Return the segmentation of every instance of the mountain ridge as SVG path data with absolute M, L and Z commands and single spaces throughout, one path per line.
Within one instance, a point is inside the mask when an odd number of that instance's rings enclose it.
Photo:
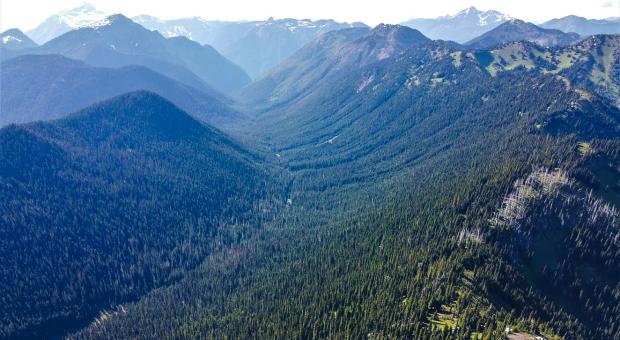
M 35 54 L 61 54 L 70 58 L 82 60 L 95 66 L 112 67 L 118 67 L 133 64 L 145 66 L 165 75 L 201 90 L 213 88 L 225 94 L 234 91 L 251 81 L 246 73 L 239 67 L 231 62 L 209 46 L 202 46 L 185 38 L 166 39 L 157 32 L 148 30 L 121 14 L 115 14 L 68 32 L 35 49 L 23 50 L 23 53 Z
M 513 18 L 511 16 L 493 10 L 481 11 L 474 7 L 470 7 L 452 15 L 446 15 L 431 19 L 422 18 L 418 19 L 411 19 L 400 24 L 418 29 L 427 36 L 433 39 L 451 40 L 460 43 L 464 43 L 486 32 Z
M 141 66 L 126 66 L 119 69 L 113 69 L 96 67 L 58 55 L 23 55 L 2 63 L 3 95 L 1 99 L 0 126 L 12 123 L 23 123 L 38 120 L 56 119 L 102 100 L 136 90 L 151 90 L 172 101 L 189 113 L 205 121 L 216 125 L 241 118 L 241 114 L 228 107 L 230 100 L 216 93 L 199 91 Z
M 586 19 L 586 18 L 574 15 L 570 15 L 564 17 L 550 20 L 543 23 L 540 26 L 544 28 L 557 29 L 567 33 L 572 32 L 576 33 L 582 36 L 587 36 L 601 34 L 620 34 L 620 24 L 611 20 L 603 19 L 598 20 L 594 19 Z
M 531 23 L 516 19 L 512 19 L 489 31 L 478 37 L 471 40 L 466 43 L 467 46 L 479 49 L 491 49 L 498 45 L 516 41 L 524 40 L 533 42 L 544 47 L 557 46 L 566 46 L 576 42 L 581 39 L 579 35 L 575 33 L 565 33 L 558 30 L 541 28 Z

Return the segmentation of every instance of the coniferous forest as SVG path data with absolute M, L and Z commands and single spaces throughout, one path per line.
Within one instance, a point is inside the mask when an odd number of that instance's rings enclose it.
M 509 19 L 470 42 L 424 36 L 425 32 L 442 33 L 428 26 L 323 24 L 320 29 L 286 20 L 208 26 L 211 44 L 238 37 L 237 49 L 215 46 L 189 38 L 167 36 L 166 25 L 190 25 L 191 18 L 172 23 L 116 14 L 58 35 L 49 41 L 33 41 L 16 29 L 3 32 L 0 109 L 0 330 L 0 339 L 204 339 L 237 338 L 316 339 L 619 339 L 620 327 L 620 35 L 608 31 L 585 35 Z M 256 53 L 259 61 L 246 59 L 239 51 L 268 48 L 287 39 L 287 57 Z M 277 65 L 257 77 L 258 66 Z M 39 40 L 49 29 L 32 32 Z

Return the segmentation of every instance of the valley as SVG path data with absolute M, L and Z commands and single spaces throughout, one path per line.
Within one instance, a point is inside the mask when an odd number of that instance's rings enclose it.
M 192 18 L 164 21 L 147 15 L 132 19 L 120 14 L 100 18 L 99 12 L 82 5 L 76 13 L 90 21 L 55 37 L 49 35 L 67 28 L 48 23 L 33 42 L 2 46 L 0 117 L 0 289 L 0 338 L 14 339 L 383 338 L 434 339 L 614 339 L 620 335 L 620 35 L 602 31 L 586 37 L 561 30 L 560 19 L 544 28 L 495 12 L 481 13 L 473 7 L 454 16 L 369 27 L 360 23 L 282 19 L 233 24 Z M 439 41 L 445 23 L 490 27 L 472 37 Z M 262 54 L 260 63 L 237 59 L 282 43 L 283 35 L 292 46 L 276 58 Z M 225 43 L 224 34 L 234 34 L 236 46 L 215 49 L 206 43 Z M 408 26 L 422 25 L 432 36 Z M 611 27 L 591 21 L 588 27 Z M 204 34 L 198 42 L 191 30 Z

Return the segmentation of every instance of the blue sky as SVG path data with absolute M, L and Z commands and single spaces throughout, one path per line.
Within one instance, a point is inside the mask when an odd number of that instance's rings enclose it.
M 152 0 L 91 0 L 91 4 L 108 14 L 121 13 L 131 16 L 142 14 L 148 14 L 163 18 L 174 18 L 192 16 L 200 16 L 207 19 L 234 20 L 248 20 L 265 19 L 271 16 L 278 18 L 286 17 L 318 19 L 323 18 L 331 18 L 341 21 L 361 21 L 373 25 L 383 22 L 388 23 L 398 23 L 414 17 L 435 17 L 447 14 L 453 14 L 472 5 L 484 10 L 494 9 L 518 18 L 534 22 L 540 22 L 556 17 L 574 14 L 591 18 L 603 18 L 620 15 L 620 0 L 373 0 L 208 0 L 204 1 L 188 0 L 158 1 Z M 61 10 L 81 5 L 85 0 L 1 0 L 0 5 L 0 26 L 2 30 L 13 27 L 25 30 L 32 28 L 49 16 Z

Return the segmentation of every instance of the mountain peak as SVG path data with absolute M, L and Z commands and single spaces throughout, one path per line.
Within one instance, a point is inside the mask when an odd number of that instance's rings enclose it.
M 94 28 L 98 28 L 106 26 L 116 25 L 129 24 L 133 24 L 134 22 L 122 14 L 115 14 L 108 16 L 100 20 L 89 24 L 84 27 Z
M 415 35 L 418 37 L 424 37 L 422 33 L 415 29 L 406 26 L 395 24 L 387 24 L 381 23 L 375 27 L 370 31 L 369 36 L 379 36 L 386 37 L 390 35 L 400 35 L 398 36 L 407 35 Z
M 564 46 L 569 45 L 579 40 L 579 35 L 574 33 L 565 33 L 561 31 L 553 29 L 546 29 L 522 20 L 512 18 L 490 31 L 468 42 L 467 45 L 474 48 L 481 49 L 485 49 L 492 48 L 498 45 L 504 44 L 516 41 L 528 41 L 544 47 L 557 46 Z
M 4 47 L 8 49 L 20 49 L 36 47 L 37 45 L 27 36 L 20 30 L 16 28 L 12 28 L 5 31 L 0 34 L 0 46 Z
M 404 47 L 429 42 L 431 40 L 415 29 L 400 25 L 386 24 L 379 24 L 369 32 L 366 38 L 375 41 L 380 41 L 382 45 L 390 46 L 393 48 L 397 46 Z
M 84 3 L 78 7 L 62 11 L 57 14 L 57 20 L 62 23 L 63 23 L 72 28 L 76 28 L 91 24 L 105 18 L 105 13 L 98 10 L 92 5 L 88 3 Z
M 456 14 L 456 16 L 466 16 L 468 15 L 481 13 L 481 11 L 476 8 L 477 7 L 472 6 L 463 10 Z
M 64 13 L 71 12 L 84 12 L 97 11 L 97 9 L 91 4 L 87 2 L 84 2 L 84 3 L 74 8 L 63 11 Z
M 462 10 L 455 14 L 441 16 L 433 19 L 423 18 L 413 19 L 403 22 L 403 25 L 420 30 L 425 35 L 433 39 L 450 40 L 463 43 L 483 34 L 512 18 L 508 15 L 494 10 L 483 11 L 473 6 Z
M 404 29 L 405 27 L 401 25 L 391 24 L 380 23 L 375 27 L 371 30 L 371 32 L 375 32 L 380 34 L 383 33 L 392 31 L 397 30 Z
M 512 18 L 505 23 L 502 25 L 517 25 L 522 26 L 530 24 L 522 20 L 516 18 Z
M 180 109 L 168 100 L 153 92 L 142 90 L 131 92 L 106 100 L 88 107 L 61 120 L 69 124 L 77 121 L 86 126 L 100 126 L 96 133 L 102 136 L 110 135 L 112 131 L 126 135 L 138 134 L 155 135 L 172 138 L 183 138 L 190 137 L 207 127 Z
M 16 28 L 10 28 L 12 29 L 8 29 L 0 34 L 3 36 L 6 35 L 24 35 L 24 34 L 20 29 Z

